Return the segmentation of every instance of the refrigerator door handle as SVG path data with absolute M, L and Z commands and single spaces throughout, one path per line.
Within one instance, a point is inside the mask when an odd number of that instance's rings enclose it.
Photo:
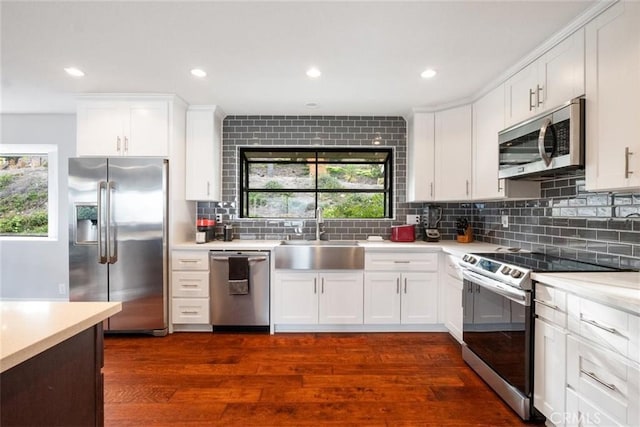
M 97 235 L 98 257 L 98 263 L 102 264 L 106 264 L 108 260 L 106 255 L 107 251 L 106 227 L 107 221 L 105 221 L 103 207 L 104 209 L 104 203 L 103 203 L 106 191 L 106 181 L 99 181 L 97 184 L 97 227 L 98 231 Z
M 108 252 L 107 259 L 110 264 L 115 264 L 118 260 L 117 237 L 116 239 L 117 228 L 114 219 L 114 198 L 113 194 L 116 188 L 116 183 L 110 180 L 107 184 L 107 237 L 108 241 L 107 244 Z

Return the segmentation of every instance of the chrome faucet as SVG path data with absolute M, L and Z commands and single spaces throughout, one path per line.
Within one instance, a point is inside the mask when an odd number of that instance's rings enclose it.
M 322 213 L 322 208 L 317 208 L 316 211 L 316 227 L 315 240 L 319 241 L 322 234 L 324 234 L 324 231 L 321 231 L 321 226 L 324 222 L 323 216 Z

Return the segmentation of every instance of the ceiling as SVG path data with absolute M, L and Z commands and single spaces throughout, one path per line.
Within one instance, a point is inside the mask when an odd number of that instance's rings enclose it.
M 595 3 L 591 0 L 551 1 L 273 1 L 109 1 L 41 2 L 1 1 L 1 111 L 8 113 L 46 113 L 75 112 L 74 95 L 87 92 L 125 92 L 176 93 L 189 104 L 218 104 L 228 114 L 375 115 L 405 115 L 414 107 L 431 108 L 471 97 Z M 75 65 L 86 73 L 81 79 L 68 76 L 62 68 Z M 311 65 L 323 71 L 320 78 L 313 80 L 304 74 Z M 423 80 L 419 74 L 429 66 L 439 72 L 433 79 Z M 189 71 L 197 66 L 209 74 L 201 80 L 191 75 Z M 306 103 L 317 103 L 317 108 L 309 109 Z

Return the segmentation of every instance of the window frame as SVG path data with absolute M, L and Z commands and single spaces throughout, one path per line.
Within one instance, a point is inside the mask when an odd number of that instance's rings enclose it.
M 0 240 L 15 241 L 50 241 L 58 239 L 59 205 L 58 197 L 59 191 L 58 166 L 58 146 L 51 144 L 0 144 L 0 156 L 11 156 L 26 155 L 30 156 L 37 155 L 47 156 L 48 167 L 47 186 L 47 206 L 48 214 L 47 235 L 38 236 L 18 235 L 0 235 Z
M 254 220 L 291 219 L 296 217 L 254 217 L 248 216 L 248 201 L 250 192 L 273 193 L 314 193 L 315 208 L 317 207 L 320 194 L 355 193 L 383 194 L 384 206 L 384 216 L 377 218 L 330 218 L 337 220 L 389 220 L 394 218 L 394 166 L 395 153 L 393 147 L 302 147 L 298 146 L 276 147 L 265 147 L 246 146 L 238 148 L 238 190 L 239 198 L 238 215 L 239 219 Z M 255 189 L 245 188 L 249 181 L 249 164 L 302 164 L 315 165 L 314 187 L 310 188 L 291 188 L 273 189 L 261 188 Z M 327 164 L 355 165 L 384 164 L 384 181 L 382 189 L 359 189 L 355 188 L 327 189 L 318 189 L 319 172 L 318 174 L 318 165 Z M 310 153 L 316 160 L 302 162 L 286 160 L 274 161 L 250 161 L 245 155 L 252 152 L 275 153 Z M 318 160 L 319 153 L 345 153 L 343 159 L 347 159 L 346 153 L 370 153 L 381 152 L 387 155 L 385 160 L 377 162 L 347 161 Z M 310 219 L 306 217 L 299 217 L 296 219 Z

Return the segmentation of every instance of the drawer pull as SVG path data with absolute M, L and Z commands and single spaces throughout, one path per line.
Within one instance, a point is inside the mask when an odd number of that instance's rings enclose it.
M 599 324 L 597 321 L 581 317 L 581 319 L 580 320 L 591 325 L 608 332 L 614 334 L 618 334 L 618 332 L 616 329 Z
M 616 389 L 616 385 L 608 383 L 604 381 L 597 377 L 596 373 L 586 371 L 582 369 L 581 368 L 580 372 L 585 375 L 609 389 L 613 391 L 617 390 Z
M 399 264 L 409 264 L 411 261 L 406 260 L 408 261 L 395 260 L 394 263 Z
M 559 310 L 559 308 L 558 306 L 542 300 L 534 299 L 534 302 L 538 303 L 554 310 Z
M 185 287 L 194 288 L 199 286 L 196 284 L 184 283 L 183 282 L 182 287 Z
M 197 259 L 196 259 L 182 259 L 178 261 L 181 263 L 197 263 L 201 261 Z
M 198 311 L 181 311 L 182 314 L 195 315 L 199 314 L 198 313 Z

